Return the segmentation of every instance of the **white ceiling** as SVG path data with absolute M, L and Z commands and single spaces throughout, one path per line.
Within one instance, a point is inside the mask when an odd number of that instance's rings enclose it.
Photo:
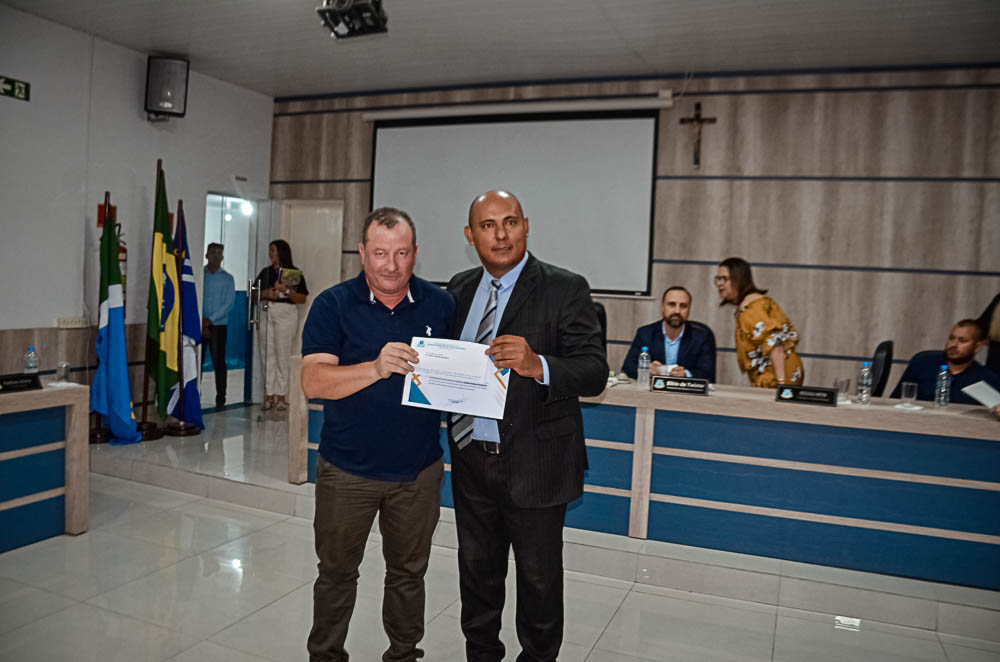
M 389 34 L 336 42 L 324 31 L 314 10 L 321 0 L 3 0 L 8 5 L 143 52 L 187 56 L 195 71 L 277 97 L 498 82 L 537 81 L 706 72 L 1000 63 L 1000 0 L 493 0 L 383 0 L 389 19 Z

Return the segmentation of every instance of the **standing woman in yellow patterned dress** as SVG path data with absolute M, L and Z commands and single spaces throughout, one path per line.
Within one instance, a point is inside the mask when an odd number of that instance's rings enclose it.
M 782 384 L 802 385 L 804 377 L 803 363 L 795 350 L 799 340 L 798 333 L 778 304 L 754 284 L 750 265 L 742 258 L 732 257 L 721 262 L 714 280 L 723 305 L 730 304 L 736 306 L 735 343 L 740 370 L 747 374 L 753 386 L 764 388 L 775 388 Z

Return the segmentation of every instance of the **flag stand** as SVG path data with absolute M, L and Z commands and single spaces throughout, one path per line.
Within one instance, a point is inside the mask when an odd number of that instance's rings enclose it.
M 99 444 L 108 443 L 111 439 L 110 430 L 103 425 L 103 416 L 97 412 L 96 417 L 96 426 L 89 429 L 89 444 Z
M 165 427 L 165 434 L 169 436 L 181 437 L 199 435 L 201 429 L 196 425 L 186 422 L 184 412 L 184 388 L 185 384 L 184 377 L 184 333 L 178 332 L 178 411 L 179 417 L 175 420 L 169 422 Z M 174 250 L 179 282 L 183 283 L 183 266 L 184 260 L 183 249 L 175 246 Z M 184 287 L 180 285 L 177 289 L 177 302 L 176 307 L 179 313 L 183 315 L 182 295 Z M 177 221 L 180 222 L 182 218 L 183 202 L 178 199 Z M 180 329 L 183 323 L 179 322 Z
M 150 347 L 149 340 L 149 330 L 147 329 L 146 335 L 143 376 L 142 405 L 142 417 L 141 421 L 137 423 L 137 428 L 142 437 L 142 441 L 152 441 L 163 437 L 163 430 L 157 423 L 148 421 L 147 416 L 148 412 L 149 386 Z M 158 159 L 156 169 L 156 182 L 159 181 L 160 172 L 162 168 L 162 159 Z

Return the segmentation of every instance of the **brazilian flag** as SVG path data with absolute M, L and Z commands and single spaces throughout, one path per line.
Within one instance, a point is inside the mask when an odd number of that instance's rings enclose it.
M 156 385 L 156 398 L 157 410 L 161 418 L 166 418 L 171 388 L 177 383 L 180 311 L 177 303 L 180 284 L 178 276 L 170 225 L 169 209 L 165 187 L 165 175 L 161 168 L 157 179 L 154 212 L 154 223 L 151 262 L 151 273 L 147 311 L 147 331 L 152 359 L 151 369 Z

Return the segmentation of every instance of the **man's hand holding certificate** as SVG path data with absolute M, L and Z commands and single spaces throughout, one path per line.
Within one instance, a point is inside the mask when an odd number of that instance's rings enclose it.
M 503 419 L 510 370 L 497 368 L 490 357 L 486 355 L 487 345 L 455 340 L 414 337 L 410 346 L 419 353 L 419 361 L 414 371 L 406 375 L 401 404 L 496 419 Z

